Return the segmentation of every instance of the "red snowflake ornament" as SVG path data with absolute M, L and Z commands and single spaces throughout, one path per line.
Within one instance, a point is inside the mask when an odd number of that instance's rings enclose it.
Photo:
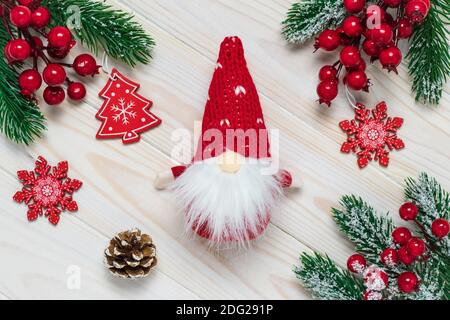
M 397 130 L 403 125 L 403 119 L 399 117 L 390 118 L 387 114 L 387 107 L 385 102 L 381 102 L 373 110 L 369 110 L 363 105 L 358 103 L 355 112 L 355 120 L 344 120 L 339 124 L 342 130 L 346 132 L 348 137 L 346 142 L 342 143 L 341 151 L 345 153 L 355 152 L 358 158 L 357 162 L 360 168 L 366 167 L 369 162 L 373 160 L 378 161 L 381 166 L 387 167 L 389 163 L 389 151 L 403 149 L 405 146 L 404 141 L 397 137 Z
M 68 167 L 67 161 L 59 162 L 56 167 L 51 167 L 43 157 L 39 156 L 36 162 L 34 171 L 29 171 L 23 170 L 17 172 L 17 176 L 24 186 L 21 191 L 16 192 L 13 198 L 16 202 L 27 204 L 29 209 L 27 215 L 29 221 L 34 221 L 42 214 L 45 208 L 45 215 L 52 224 L 56 225 L 59 221 L 61 212 L 66 210 L 73 212 L 78 211 L 78 206 L 76 202 L 72 200 L 72 194 L 82 186 L 82 182 L 75 179 L 71 179 L 67 177 Z
M 122 143 L 127 144 L 137 142 L 141 139 L 139 134 L 159 125 L 162 121 L 148 110 L 152 107 L 152 101 L 149 100 L 136 93 L 140 85 L 132 81 L 121 74 L 114 68 L 106 85 L 99 94 L 105 101 L 95 117 L 103 122 L 97 134 L 97 139 L 101 139 L 122 138 Z

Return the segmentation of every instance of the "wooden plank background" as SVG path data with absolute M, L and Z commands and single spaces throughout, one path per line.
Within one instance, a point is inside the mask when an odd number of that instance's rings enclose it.
M 314 53 L 311 44 L 301 48 L 289 47 L 280 35 L 281 23 L 292 1 L 284 0 L 126 0 L 108 0 L 116 7 L 133 12 L 157 42 L 152 63 L 132 70 L 112 61 L 122 72 L 143 85 L 140 92 L 154 101 L 153 112 L 164 120 L 160 127 L 142 135 L 142 142 L 124 147 L 119 140 L 97 141 L 95 136 L 100 124 L 94 117 L 102 102 L 96 95 L 105 83 L 102 78 L 88 81 L 88 99 L 77 105 L 67 103 L 55 108 L 43 104 L 42 109 L 48 118 L 48 130 L 45 136 L 30 147 L 16 146 L 2 137 L 0 141 L 1 258 L 0 299 L 44 298 L 175 299 L 226 299 L 233 298 L 310 299 L 291 271 L 302 251 L 317 250 L 327 253 L 343 266 L 353 247 L 338 231 L 330 216 L 330 207 L 337 206 L 340 195 L 351 193 L 361 195 L 381 211 L 396 213 L 402 201 L 402 185 L 404 178 L 426 170 L 450 190 L 449 158 L 450 116 L 448 86 L 439 108 L 431 108 L 416 104 L 410 93 L 410 85 L 405 64 L 400 65 L 398 76 L 381 71 L 379 66 L 369 66 L 368 73 L 374 85 L 370 96 L 362 95 L 360 101 L 372 106 L 379 100 L 386 100 L 391 114 L 406 118 L 399 135 L 406 141 L 406 150 L 393 153 L 389 170 L 372 164 L 362 171 L 357 168 L 355 156 L 340 154 L 340 144 L 346 138 L 337 125 L 341 120 L 352 118 L 353 113 L 341 94 L 330 109 L 317 106 L 315 90 L 319 66 L 336 59 L 332 54 Z M 201 119 L 220 43 L 228 34 L 242 37 L 250 70 L 259 92 L 267 124 L 281 131 L 281 161 L 283 166 L 295 168 L 306 182 L 302 192 L 288 195 L 277 211 L 266 235 L 249 250 L 236 252 L 211 252 L 200 239 L 188 240 L 182 237 L 182 217 L 170 192 L 153 190 L 152 181 L 156 173 L 170 166 L 171 134 L 177 128 L 192 130 L 194 121 Z M 80 210 L 76 214 L 63 213 L 59 225 L 53 228 L 44 217 L 32 223 L 26 221 L 26 207 L 14 203 L 11 198 L 20 185 L 15 176 L 17 169 L 33 168 L 34 158 L 43 154 L 53 163 L 66 158 L 70 164 L 70 176 L 84 180 L 84 186 L 76 195 Z M 114 233 L 136 226 L 152 235 L 158 247 L 159 266 L 148 279 L 127 282 L 110 276 L 103 265 L 103 250 Z M 67 283 L 71 266 L 79 268 L 81 275 L 81 288 L 71 290 Z M 71 57 L 82 50 L 78 48 Z

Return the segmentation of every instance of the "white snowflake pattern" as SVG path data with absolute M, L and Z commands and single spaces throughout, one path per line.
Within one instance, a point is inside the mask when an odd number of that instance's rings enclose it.
M 113 116 L 114 121 L 116 121 L 122 120 L 123 125 L 127 125 L 130 123 L 130 119 L 135 118 L 137 114 L 133 109 L 135 105 L 134 101 L 130 100 L 127 104 L 125 100 L 125 99 L 122 98 L 118 100 L 118 105 L 116 104 L 112 105 L 111 108 L 112 112 L 113 111 L 117 113 Z

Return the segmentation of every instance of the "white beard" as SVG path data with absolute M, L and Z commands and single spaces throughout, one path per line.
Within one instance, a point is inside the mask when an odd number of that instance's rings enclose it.
M 210 244 L 216 246 L 224 243 L 235 242 L 243 245 L 262 232 L 269 220 L 271 211 L 282 194 L 282 188 L 275 176 L 262 174 L 261 170 L 267 166 L 268 160 L 255 160 L 251 163 L 243 163 L 237 173 L 228 173 L 221 171 L 217 163 L 216 158 L 194 163 L 186 169 L 184 173 L 176 179 L 171 188 L 180 204 L 185 211 L 187 232 L 198 232 L 200 227 L 207 223 L 207 231 Z

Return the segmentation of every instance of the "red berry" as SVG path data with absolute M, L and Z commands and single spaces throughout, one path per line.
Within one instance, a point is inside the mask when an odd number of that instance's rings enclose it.
M 50 105 L 57 105 L 64 101 L 65 98 L 65 94 L 64 89 L 58 86 L 56 87 L 49 86 L 44 90 L 43 95 L 45 102 Z
M 326 65 L 322 67 L 319 72 L 319 79 L 322 81 L 330 79 L 336 79 L 337 75 L 337 71 L 336 68 L 330 65 Z
M 388 276 L 385 271 L 384 271 L 380 268 L 374 265 L 372 265 L 364 270 L 363 275 L 364 281 L 364 285 L 368 288 L 366 289 L 370 290 L 380 291 L 386 288 L 389 282 L 389 280 Z
M 383 0 L 383 3 L 387 5 L 388 7 L 392 7 L 393 8 L 397 7 L 401 4 L 402 0 Z
M 397 264 L 398 260 L 398 255 L 396 250 L 392 248 L 386 248 L 380 255 L 380 259 L 383 264 L 387 266 L 393 266 Z
M 416 275 L 412 272 L 408 271 L 401 273 L 398 277 L 397 281 L 399 290 L 403 292 L 404 293 L 410 293 L 416 290 L 418 283 L 418 279 Z
M 371 29 L 372 29 L 379 26 L 379 24 L 385 20 L 385 16 L 386 14 L 385 10 L 376 5 L 370 5 L 366 10 L 366 14 L 367 26 Z
M 417 23 L 421 23 L 427 15 L 428 13 L 429 7 L 424 1 L 420 0 L 411 0 L 406 4 L 405 11 L 406 15 L 412 22 Z
M 23 61 L 29 57 L 31 52 L 31 48 L 27 41 L 26 41 L 22 39 L 17 39 L 9 41 L 5 47 L 5 55 L 9 61 L 10 62 L 19 61 Z
M 21 93 L 25 95 L 30 95 L 34 93 L 35 91 L 39 89 L 42 83 L 42 79 L 40 74 L 37 70 L 33 69 L 29 69 L 22 72 L 19 77 L 19 85 L 21 89 Z
M 362 20 L 357 17 L 353 16 L 348 16 L 343 22 L 342 27 L 345 34 L 350 37 L 357 37 L 361 35 L 363 31 L 363 29 L 361 25 L 361 21 Z
M 13 7 L 10 12 L 10 19 L 12 24 L 19 28 L 25 28 L 29 26 L 31 22 L 31 12 L 29 8 L 25 6 L 21 5 L 20 5 Z
M 328 79 L 321 82 L 319 84 L 316 91 L 319 97 L 319 103 L 323 103 L 328 105 L 329 107 L 330 105 L 332 100 L 335 99 L 338 93 L 338 84 L 336 80 L 334 80 Z
M 48 55 L 53 58 L 58 59 L 63 59 L 69 54 L 70 50 L 69 48 L 49 48 L 47 51 Z
M 95 58 L 91 55 L 87 54 L 81 54 L 75 58 L 73 65 L 73 69 L 80 75 L 82 76 L 95 75 L 98 69 Z
M 327 51 L 332 51 L 336 49 L 340 44 L 341 39 L 338 32 L 328 29 L 322 32 L 316 39 L 314 47 L 317 49 L 322 48 Z
M 347 11 L 351 13 L 356 13 L 362 11 L 365 5 L 365 0 L 344 0 L 344 6 Z
M 410 37 L 413 31 L 413 27 L 409 20 L 404 18 L 403 18 L 399 20 L 398 24 L 398 28 L 397 32 L 398 38 L 402 38 L 405 39 Z
M 65 48 L 69 47 L 72 40 L 72 36 L 69 29 L 65 27 L 61 26 L 56 26 L 50 30 L 47 37 L 48 39 L 49 46 L 53 48 Z
M 365 39 L 362 46 L 365 53 L 370 56 L 374 57 L 378 56 L 381 50 L 381 49 L 373 40 L 369 39 Z
M 412 235 L 409 229 L 405 227 L 399 227 L 395 229 L 392 234 L 393 240 L 396 243 L 400 245 L 405 245 L 409 240 L 412 236 Z
M 365 259 L 362 255 L 358 254 L 353 254 L 355 255 L 350 256 L 347 261 L 347 266 L 348 270 L 354 273 L 362 273 L 366 267 L 367 264 Z
M 51 86 L 55 86 L 63 84 L 66 79 L 66 73 L 64 69 L 61 65 L 57 64 L 48 64 L 43 71 L 43 78 L 46 83 Z
M 372 290 L 369 290 L 365 292 L 363 296 L 364 300 L 382 300 L 383 297 L 381 292 Z
M 417 217 L 418 213 L 418 208 L 414 203 L 410 202 L 406 202 L 400 207 L 399 211 L 400 217 L 404 220 L 408 221 L 409 220 L 413 220 Z
M 346 46 L 341 50 L 340 55 L 340 62 L 346 67 L 356 67 L 361 59 L 359 49 L 353 46 Z
M 401 262 L 406 265 L 410 265 L 411 264 L 415 261 L 415 257 L 412 256 L 408 251 L 407 246 L 402 246 L 398 251 L 398 257 Z
M 379 55 L 380 62 L 384 68 L 388 69 L 388 71 L 393 71 L 397 72 L 396 68 L 400 63 L 402 59 L 402 54 L 400 50 L 397 47 L 393 46 L 382 50 Z
M 377 44 L 381 46 L 385 46 L 386 45 L 392 40 L 393 36 L 393 32 L 391 27 L 386 23 L 382 23 L 378 28 L 375 28 L 371 30 L 370 35 L 371 39 Z
M 407 250 L 409 254 L 413 257 L 419 257 L 423 255 L 425 251 L 426 247 L 424 241 L 419 238 L 414 237 L 410 239 L 407 244 Z
M 69 84 L 67 91 L 68 96 L 73 100 L 80 100 L 84 98 L 86 94 L 86 89 L 84 85 L 82 83 L 78 82 L 73 82 Z
M 366 87 L 367 87 L 367 77 L 364 71 L 360 71 L 356 70 L 357 71 L 351 71 L 346 77 L 346 82 L 349 87 L 355 90 L 361 90 Z
M 21 5 L 25 6 L 29 6 L 34 0 L 18 0 L 18 3 Z
M 47 26 L 51 18 L 49 10 L 46 8 L 41 6 L 32 12 L 31 20 L 31 24 L 36 28 L 41 28 Z
M 432 224 L 432 234 L 439 238 L 442 238 L 448 235 L 450 230 L 449 222 L 447 220 L 443 219 L 436 219 Z

